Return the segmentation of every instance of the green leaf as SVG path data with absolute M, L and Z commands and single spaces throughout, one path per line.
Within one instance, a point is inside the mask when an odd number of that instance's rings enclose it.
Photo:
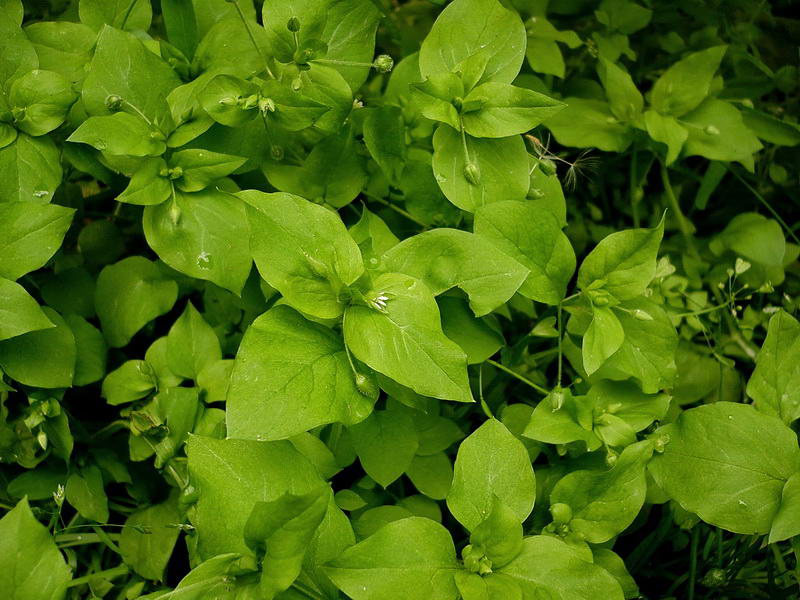
M 406 410 L 382 410 L 374 412 L 360 423 L 348 428 L 354 448 L 366 473 L 383 487 L 387 487 L 402 475 L 408 468 L 417 451 L 419 442 L 414 422 Z
M 424 517 L 410 517 L 387 524 L 363 541 L 347 550 L 324 568 L 325 572 L 342 591 L 354 600 L 392 600 L 397 598 L 398 590 L 402 590 L 403 597 L 409 600 L 456 600 L 458 595 L 453 578 L 458 566 L 452 540 L 448 531 L 438 523 Z
M 528 275 L 528 269 L 479 236 L 455 229 L 439 228 L 407 238 L 390 249 L 382 258 L 382 264 L 385 270 L 406 274 L 422 281 L 434 295 L 438 295 L 454 287 L 458 287 L 468 295 L 471 307 L 477 316 L 485 315 L 507 302 L 519 288 Z
M 625 337 L 625 332 L 616 314 L 612 308 L 605 306 L 592 306 L 592 320 L 583 337 L 582 348 L 583 365 L 587 374 L 591 375 L 601 367 L 623 344 Z
M 501 568 L 512 561 L 522 551 L 523 541 L 523 530 L 521 522 L 517 515 L 496 496 L 494 496 L 491 511 L 487 517 L 472 531 L 469 539 L 472 552 L 478 556 L 482 555 L 489 559 L 494 570 Z
M 191 194 L 177 193 L 172 200 L 156 206 L 149 206 L 144 210 L 143 225 L 147 242 L 165 263 L 185 274 L 200 279 L 210 281 L 239 295 L 250 273 L 252 264 L 246 207 L 242 201 L 231 194 L 218 190 L 209 189 Z
M 382 15 L 372 1 L 368 3 L 360 0 L 332 0 L 327 3 L 328 17 L 321 39 L 327 46 L 326 58 L 341 61 L 372 62 L 374 53 L 377 28 Z M 370 69 L 362 66 L 342 65 L 336 64 L 336 68 L 351 90 L 358 90 L 368 77 Z
M 271 80 L 263 84 L 260 91 L 261 97 L 267 100 L 267 108 L 269 112 L 264 116 L 269 124 L 273 123 L 288 131 L 299 131 L 312 126 L 331 110 L 330 106 L 304 95 L 301 90 L 296 90 L 277 81 Z
M 780 310 L 770 318 L 767 335 L 756 359 L 756 367 L 747 385 L 747 393 L 755 402 L 756 408 L 763 412 L 780 418 L 789 425 L 800 417 L 800 323 L 784 310 Z
M 442 11 L 422 45 L 419 58 L 420 71 L 424 78 L 457 70 L 465 61 L 478 59 L 485 67 L 475 83 L 490 81 L 509 83 L 516 77 L 524 59 L 526 43 L 526 34 L 524 26 L 516 13 L 506 8 L 497 0 L 455 0 Z
M 763 147 L 757 138 L 745 124 L 739 111 L 733 104 L 713 98 L 709 98 L 692 111 L 681 118 L 689 133 L 684 149 L 687 156 L 700 155 L 712 160 L 731 161 L 738 161 L 752 170 L 752 155 Z
M 578 284 L 581 289 L 591 294 L 591 290 L 601 290 L 617 301 L 633 298 L 643 293 L 655 275 L 657 254 L 663 234 L 664 222 L 663 217 L 658 226 L 652 229 L 631 229 L 610 234 L 600 241 L 583 261 L 578 272 Z
M 653 451 L 652 442 L 644 441 L 627 447 L 620 455 L 614 467 L 610 471 L 582 470 L 572 471 L 558 481 L 550 494 L 551 505 L 558 503 L 570 506 L 573 518 L 567 523 L 571 531 L 581 535 L 588 543 L 599 544 L 608 541 L 628 528 L 643 506 L 647 489 L 645 467 Z
M 485 204 L 500 200 L 524 200 L 529 188 L 528 157 L 524 142 L 519 136 L 497 139 L 480 139 L 468 137 L 463 142 L 461 134 L 451 127 L 439 126 L 433 138 L 434 153 L 433 160 L 433 170 L 440 188 L 450 202 L 465 211 L 472 212 Z M 477 172 L 472 183 L 467 177 L 466 170 L 468 163 L 475 165 Z M 468 162 L 465 156 L 464 142 L 466 145 L 466 154 L 470 157 Z
M 476 318 L 465 301 L 459 298 L 451 296 L 441 296 L 437 300 L 441 316 L 443 330 L 446 336 L 458 344 L 466 354 L 468 364 L 479 364 L 485 361 L 499 351 L 504 344 L 504 339 L 496 320 L 491 315 L 484 318 Z
M 171 328 L 167 336 L 167 359 L 170 370 L 177 375 L 189 379 L 197 380 L 197 376 L 206 366 L 221 359 L 222 357 L 219 339 L 214 331 L 195 308 L 192 303 L 188 302 L 184 311 Z
M 463 97 L 465 93 L 463 81 L 456 73 L 447 72 L 433 75 L 422 82 L 410 84 L 411 95 L 423 116 L 427 118 L 445 123 L 460 131 L 460 118 L 459 111 L 456 107 L 456 102 L 463 102 Z
M 325 0 L 265 0 L 262 10 L 262 16 L 269 42 L 268 48 L 273 56 L 278 60 L 284 63 L 292 62 L 298 45 L 302 47 L 310 40 L 317 40 L 322 38 L 328 15 Z M 288 22 L 294 17 L 298 22 L 300 30 L 293 35 L 287 26 Z
M 650 96 L 650 100 L 654 110 L 661 114 L 680 117 L 696 108 L 708 96 L 712 83 L 713 78 L 727 49 L 727 46 L 716 46 L 689 55 L 670 66 L 654 84 Z
M 188 149 L 174 153 L 170 160 L 170 165 L 173 169 L 178 168 L 182 170 L 182 175 L 175 180 L 176 187 L 185 192 L 198 192 L 208 187 L 216 181 L 232 173 L 246 162 L 245 158 L 197 149 Z
M 107 375 L 103 381 L 101 394 L 113 406 L 135 401 L 146 396 L 157 387 L 157 381 L 153 371 L 146 361 L 140 360 L 128 360 L 118 368 Z
M 567 285 L 574 273 L 576 264 L 575 255 L 569 240 L 563 232 L 556 217 L 542 210 L 537 202 L 525 201 L 500 201 L 480 207 L 475 213 L 474 230 L 477 235 L 490 241 L 501 250 L 529 269 L 530 273 L 518 292 L 524 296 L 537 301 L 555 305 L 565 296 Z
M 351 425 L 364 419 L 371 411 L 376 397 L 359 390 L 355 375 L 351 369 L 341 337 L 328 328 L 308 320 L 288 306 L 276 306 L 254 321 L 247 330 L 238 351 L 229 389 L 226 416 L 229 437 L 270 440 L 287 438 L 325 424 L 339 422 Z
M 13 379 L 29 386 L 52 389 L 68 387 L 72 385 L 76 361 L 76 347 L 75 338 L 69 326 L 57 312 L 47 307 L 42 307 L 43 315 L 55 326 L 26 333 L 0 342 L 0 367 Z
M 304 557 L 315 533 L 326 513 L 331 495 L 330 489 L 326 486 L 321 487 L 302 495 L 287 493 L 272 501 L 256 503 L 251 512 L 245 526 L 244 535 L 248 544 L 260 554 L 263 553 L 263 564 L 260 582 L 260 593 L 265 600 L 272 600 L 275 596 L 288 589 L 297 578 L 300 573 Z
M 605 600 L 623 600 L 624 596 L 618 582 L 604 569 L 585 560 L 580 553 L 561 541 L 552 537 L 539 535 L 526 538 L 523 543 L 522 552 L 509 564 L 499 570 L 498 574 L 512 578 L 522 589 L 524 598 L 548 597 L 575 600 L 593 600 L 601 598 Z
M 22 499 L 17 505 L 0 519 L 0 589 L 7 591 L 9 600 L 58 600 L 63 597 L 63 587 L 71 580 L 71 571 L 46 528 L 35 519 L 26 499 Z
M 0 202 L 0 276 L 15 280 L 28 273 L 43 267 L 56 252 L 61 245 L 65 235 L 70 226 L 75 210 L 52 204 L 35 204 L 28 202 Z
M 32 136 L 39 136 L 47 134 L 60 126 L 64 121 L 69 110 L 78 97 L 72 89 L 70 82 L 56 72 L 36 69 L 15 80 L 11 85 L 9 95 L 9 102 L 12 108 L 18 112 L 19 116 L 14 121 L 17 128 Z
M 105 337 L 110 347 L 115 348 L 125 346 L 139 330 L 153 319 L 169 311 L 177 300 L 178 286 L 154 263 L 141 256 L 133 256 L 103 268 L 98 277 L 95 293 L 95 304 Z
M 407 149 L 405 135 L 405 127 L 400 109 L 392 106 L 385 106 L 372 109 L 368 112 L 363 125 L 363 135 L 365 144 L 371 155 L 390 182 L 398 182 L 405 166 Z
M 674 162 L 679 156 L 688 137 L 689 133 L 687 129 L 674 117 L 662 115 L 652 110 L 649 110 L 644 113 L 644 121 L 647 132 L 650 137 L 657 142 L 665 144 L 667 148 L 666 155 L 666 164 L 668 165 Z
M 582 46 L 581 40 L 574 31 L 559 31 L 542 15 L 537 15 L 535 19 L 531 19 L 526 22 L 526 29 L 528 36 L 526 56 L 532 70 L 539 73 L 551 74 L 563 79 L 565 73 L 565 65 L 561 50 L 556 42 L 562 43 L 573 49 Z
M 778 419 L 761 413 L 751 406 L 726 402 L 718 402 L 684 411 L 675 423 L 663 427 L 657 434 L 666 444 L 663 453 L 654 455 L 649 469 L 659 487 L 686 510 L 696 514 L 707 523 L 741 534 L 768 534 L 778 512 L 785 483 L 800 467 L 800 451 L 795 433 Z
M 286 492 L 302 495 L 319 487 L 322 481 L 312 464 L 286 441 L 260 442 L 237 440 L 219 440 L 191 435 L 188 442 L 189 471 L 192 484 L 200 495 L 191 521 L 197 530 L 198 540 L 197 548 L 200 557 L 209 557 L 229 551 L 250 554 L 243 537 L 246 521 L 256 503 L 274 501 Z M 227 507 L 224 514 L 220 513 L 221 506 Z
M 123 560 L 138 574 L 147 579 L 163 581 L 166 568 L 181 530 L 176 526 L 181 523 L 183 518 L 177 504 L 177 496 L 173 494 L 165 501 L 136 511 L 127 518 L 120 536 L 119 545 Z
M 101 332 L 95 327 L 83 318 L 74 314 L 67 314 L 63 317 L 75 337 L 77 353 L 73 382 L 74 386 L 83 386 L 99 381 L 106 374 L 107 345 Z
M 668 314 L 661 306 L 644 298 L 636 298 L 625 302 L 615 312 L 624 333 L 625 338 L 620 347 L 599 369 L 594 376 L 598 379 L 604 378 L 617 380 L 636 379 L 644 392 L 650 394 L 671 387 L 676 374 L 675 353 L 678 347 L 678 336 Z
M 250 581 L 246 578 L 236 578 L 242 572 L 239 563 L 242 555 L 235 553 L 225 553 L 213 557 L 202 562 L 188 573 L 173 590 L 164 595 L 158 595 L 154 599 L 175 600 L 202 600 L 209 598 L 229 596 L 242 600 L 254 600 L 259 597 L 259 591 L 255 582 Z
M 564 108 L 564 104 L 545 95 L 523 88 L 497 82 L 487 82 L 474 88 L 465 98 L 462 119 L 467 134 L 479 138 L 501 138 L 527 132 Z
M 791 538 L 800 534 L 800 472 L 797 472 L 790 476 L 783 488 L 781 495 L 781 503 L 777 513 L 773 520 L 769 535 L 769 542 L 770 544 Z
M 49 137 L 36 138 L 20 133 L 14 143 L 0 149 L 0 202 L 30 202 L 43 204 L 50 203 L 56 190 L 60 185 L 62 178 L 62 170 L 60 162 L 60 152 L 53 139 Z
M 583 148 L 592 147 L 608 152 L 624 152 L 633 140 L 633 131 L 628 124 L 619 121 L 612 112 L 609 104 L 600 100 L 574 97 L 568 97 L 563 100 L 567 105 L 565 109 L 560 111 L 546 121 L 545 125 L 553 134 L 560 145 Z
M 0 341 L 26 334 L 26 333 L 50 328 L 54 326 L 46 316 L 38 304 L 21 285 L 7 279 L 0 277 Z
M 466 369 L 467 362 L 464 352 L 442 332 L 438 307 L 429 289 L 420 280 L 393 272 L 377 277 L 373 282 L 373 289 L 363 295 L 368 304 L 349 306 L 345 312 L 343 331 L 346 345 L 357 358 L 373 369 L 410 388 L 420 394 L 437 398 L 466 402 L 473 401 Z
M 96 37 L 91 29 L 81 24 L 65 21 L 41 21 L 26 24 L 25 32 L 32 43 L 39 58 L 39 68 L 57 72 L 69 81 L 78 81 L 82 79 L 85 73 L 85 66 L 91 61 L 91 53 Z
M 125 30 L 137 30 L 147 31 L 150 27 L 152 16 L 152 8 L 150 2 L 143 0 L 80 0 L 79 7 L 79 14 L 81 22 L 95 30 L 100 30 L 106 25 Z
M 244 105 L 246 99 L 258 94 L 258 86 L 253 83 L 232 75 L 221 74 L 216 76 L 207 83 L 200 94 L 199 101 L 204 110 L 218 123 L 230 127 L 239 127 L 252 120 L 258 115 L 257 104 L 251 107 Z
M 469 530 L 473 530 L 490 515 L 495 495 L 518 517 L 520 522 L 524 521 L 533 509 L 536 487 L 534 473 L 528 453 L 524 445 L 499 421 L 491 419 L 486 422 L 461 443 L 455 463 L 453 485 L 447 497 L 447 506 L 455 518 Z
M 180 0 L 161 0 L 161 7 L 164 23 L 169 41 L 185 55 L 191 59 L 198 42 L 197 19 L 193 3 Z
M 21 3 L 16 0 L 11 0 L 16 6 L 3 6 L 4 13 L 0 13 L 0 83 L 0 87 L 4 92 L 9 82 L 38 67 L 37 51 L 21 28 L 23 11 Z
M 745 124 L 760 139 L 770 143 L 782 146 L 795 146 L 800 143 L 800 128 L 793 122 L 778 119 L 768 114 L 746 106 L 740 105 L 741 114 Z
M 67 480 L 65 488 L 66 499 L 78 512 L 83 518 L 100 523 L 107 523 L 109 516 L 108 503 L 101 471 L 96 465 L 92 464 L 70 474 Z
M 554 409 L 553 398 L 550 396 L 539 402 L 535 408 L 523 433 L 524 437 L 551 444 L 566 444 L 577 441 L 585 442 L 588 450 L 592 451 L 601 446 L 601 441 L 592 431 L 593 419 L 583 398 L 576 398 L 567 390 L 563 390 L 560 408 Z
M 262 165 L 265 173 L 271 184 L 280 190 L 311 199 L 318 204 L 339 208 L 347 205 L 362 191 L 367 177 L 364 169 L 362 157 L 353 136 L 352 127 L 346 125 L 337 133 L 327 137 L 316 145 L 299 166 L 289 163 L 266 163 Z M 331 169 L 330 164 L 337 164 L 336 169 Z
M 642 112 L 644 104 L 643 97 L 627 72 L 617 65 L 600 56 L 597 65 L 597 70 L 608 100 L 610 109 L 614 116 L 621 121 L 626 122 L 634 121 Z
M 377 265 L 380 257 L 399 242 L 397 236 L 393 233 L 384 220 L 364 206 L 359 221 L 348 229 L 349 234 L 357 243 L 366 264 L 372 267 Z
M 166 99 L 169 92 L 180 84 L 177 74 L 155 54 L 150 51 L 141 41 L 130 34 L 105 25 L 100 32 L 92 61 L 82 89 L 82 97 L 87 113 L 92 116 L 108 115 L 112 113 L 107 104 L 108 96 L 118 96 L 128 108 L 132 106 L 151 120 L 164 118 L 170 113 Z
M 434 500 L 445 500 L 450 490 L 453 478 L 453 467 L 450 459 L 444 452 L 440 452 L 426 456 L 415 456 L 405 473 L 419 492 Z
M 153 136 L 159 133 L 138 116 L 123 112 L 118 112 L 108 116 L 90 117 L 79 126 L 70 136 L 67 141 L 77 143 L 85 143 L 105 153 L 113 155 L 141 157 L 150 156 L 159 156 L 165 152 L 167 143 L 162 139 Z
M 344 287 L 353 284 L 361 275 L 364 269 L 360 251 L 337 214 L 294 195 L 283 193 L 268 194 L 252 190 L 237 194 L 248 204 L 248 219 L 250 224 L 252 253 L 261 276 L 284 296 L 289 304 L 301 311 L 322 318 L 335 318 L 342 314 L 344 308 L 339 296 Z
M 128 185 L 123 192 L 116 197 L 116 201 L 136 205 L 150 206 L 162 204 L 173 195 L 174 190 L 170 179 L 162 174 L 168 171 L 167 163 L 161 158 L 153 158 L 142 161 L 130 179 Z M 102 119 L 106 117 L 98 117 Z
M 594 563 L 609 572 L 618 582 L 622 588 L 626 599 L 631 600 L 640 596 L 639 589 L 636 583 L 629 573 L 623 560 L 620 556 L 611 550 L 603 548 L 592 548 Z

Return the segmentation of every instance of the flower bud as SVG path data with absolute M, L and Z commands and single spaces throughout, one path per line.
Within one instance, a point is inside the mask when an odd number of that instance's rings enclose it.
M 563 503 L 556 503 L 550 506 L 550 511 L 554 523 L 563 524 L 570 522 L 573 516 L 573 513 L 571 507 Z
M 293 33 L 299 32 L 301 26 L 299 18 L 296 16 L 291 16 L 287 22 L 286 26 L 288 30 Z
M 119 95 L 109 95 L 105 100 L 105 106 L 111 111 L 115 112 L 121 110 L 122 106 L 123 100 Z
M 470 162 L 465 166 L 464 171 L 464 175 L 467 181 L 472 185 L 478 185 L 480 181 L 480 170 L 477 164 Z
M 384 54 L 379 56 L 373 61 L 373 66 L 378 72 L 383 73 L 387 73 L 391 72 L 394 66 L 394 61 L 391 56 Z
M 556 167 L 555 163 L 550 159 L 544 158 L 539 160 L 539 166 L 544 174 L 549 176 L 556 174 Z

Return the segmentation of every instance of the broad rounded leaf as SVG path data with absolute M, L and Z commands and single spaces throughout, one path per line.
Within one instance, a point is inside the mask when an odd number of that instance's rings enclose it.
M 765 534 L 769 532 L 780 507 L 782 492 L 787 480 L 800 468 L 800 453 L 796 434 L 778 419 L 761 413 L 751 406 L 726 402 L 718 402 L 685 411 L 675 422 L 659 430 L 661 438 L 667 442 L 663 454 L 656 454 L 650 464 L 650 470 L 657 484 L 686 510 L 695 514 L 708 523 L 736 533 L 749 534 Z
M 486 422 L 461 443 L 455 463 L 453 485 L 447 497 L 447 506 L 455 518 L 468 529 L 472 530 L 490 515 L 495 495 L 523 522 L 533 509 L 536 487 L 534 473 L 528 453 L 524 445 L 499 421 L 491 419 Z

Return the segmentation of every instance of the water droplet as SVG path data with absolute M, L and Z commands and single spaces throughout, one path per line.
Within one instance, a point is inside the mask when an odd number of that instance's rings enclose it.
M 38 190 L 33 192 L 33 196 L 37 198 L 41 198 L 45 197 L 49 195 L 49 192 L 46 190 Z
M 205 251 L 201 251 L 201 252 L 197 257 L 197 262 L 196 260 L 197 265 L 201 268 L 209 268 L 210 266 L 211 255 Z

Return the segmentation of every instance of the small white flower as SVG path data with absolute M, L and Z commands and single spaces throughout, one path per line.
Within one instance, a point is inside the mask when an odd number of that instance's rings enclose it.
M 385 292 L 381 292 L 373 298 L 368 301 L 370 306 L 376 310 L 383 312 L 386 308 L 389 298 Z

